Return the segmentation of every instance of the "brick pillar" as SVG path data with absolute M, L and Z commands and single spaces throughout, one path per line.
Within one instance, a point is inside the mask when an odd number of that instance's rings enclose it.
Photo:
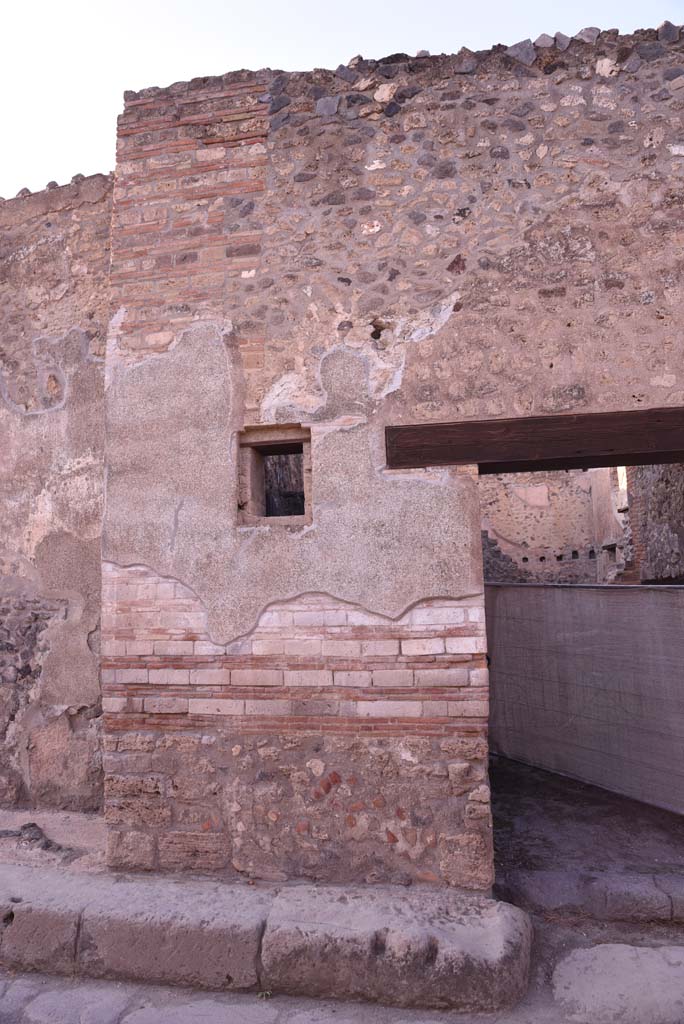
M 286 346 L 289 249 L 275 270 L 263 252 L 274 218 L 290 215 L 277 183 L 269 182 L 264 105 L 277 88 L 256 76 L 241 73 L 132 95 L 121 118 L 113 229 L 113 310 L 107 357 L 108 486 L 104 536 L 102 685 L 104 691 L 106 796 L 110 865 L 128 868 L 218 870 L 271 879 L 304 877 L 334 882 L 420 880 L 486 890 L 492 883 L 491 824 L 487 778 L 487 678 L 477 488 L 472 469 L 393 472 L 384 469 L 383 423 L 369 394 L 367 359 L 350 348 L 322 353 L 314 321 L 305 317 L 297 345 Z M 265 444 L 281 423 L 310 448 L 311 474 L 304 464 L 308 515 L 271 523 L 241 499 L 238 450 L 247 437 Z M 265 364 L 263 325 L 276 272 L 282 285 L 267 351 L 279 370 Z M 316 100 L 309 89 L 301 102 L 309 119 Z M 309 384 L 289 368 L 311 367 Z M 287 414 L 297 400 L 311 416 Z M 287 146 L 280 155 L 280 174 L 289 161 Z

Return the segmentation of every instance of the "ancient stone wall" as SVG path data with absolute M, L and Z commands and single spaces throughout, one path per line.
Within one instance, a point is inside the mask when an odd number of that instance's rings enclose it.
M 624 563 L 625 530 L 622 518 L 617 511 L 617 483 L 613 469 L 600 469 L 526 473 L 483 476 L 479 482 L 483 529 L 489 538 L 485 551 L 485 581 L 492 582 L 596 583 L 613 580 Z M 495 549 L 507 558 L 493 558 Z
M 100 735 L 101 712 L 98 667 L 100 604 L 100 542 L 103 499 L 104 447 L 103 367 L 108 307 L 108 266 L 111 178 L 100 175 L 0 204 L 0 579 L 0 803 L 37 805 L 90 810 L 100 807 L 102 795 Z
M 113 585 L 104 610 L 108 795 L 113 865 L 232 869 L 266 877 L 421 878 L 484 889 L 491 879 L 490 819 L 484 762 L 487 684 L 482 659 L 482 564 L 477 484 L 473 470 L 386 471 L 383 432 L 388 423 L 684 405 L 683 345 L 677 322 L 681 291 L 684 70 L 678 29 L 626 38 L 596 31 L 477 54 L 412 59 L 402 55 L 312 73 L 244 72 L 128 94 L 120 123 L 112 238 L 112 315 L 107 352 L 108 489 L 103 551 Z M 262 454 L 295 447 L 304 455 L 306 515 L 259 518 Z
M 684 467 L 680 464 L 628 467 L 628 486 L 631 526 L 637 564 L 641 582 L 684 583 Z
M 481 597 L 422 602 L 394 621 L 324 594 L 312 593 L 269 605 L 249 635 L 224 646 L 210 641 L 203 607 L 188 588 L 140 567 L 105 566 L 103 598 L 108 632 L 103 666 L 104 708 L 110 722 L 106 743 L 106 816 L 109 826 L 109 860 L 117 867 L 228 869 L 263 878 L 308 877 L 330 881 L 444 880 L 481 889 L 489 886 L 489 801 L 483 721 L 487 713 L 487 674 Z

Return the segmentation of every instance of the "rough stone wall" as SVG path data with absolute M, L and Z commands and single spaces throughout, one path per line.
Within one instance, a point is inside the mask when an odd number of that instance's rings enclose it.
M 521 582 L 525 580 L 550 583 L 594 583 L 612 579 L 624 564 L 625 530 L 617 511 L 616 492 L 612 482 L 614 471 L 602 469 L 526 473 L 483 476 L 479 482 L 483 527 L 489 539 L 485 553 L 485 581 L 490 582 Z M 507 559 L 491 557 L 496 549 Z
M 628 487 L 631 529 L 636 561 L 642 582 L 684 583 L 684 466 L 679 464 L 628 467 Z
M 683 103 L 680 31 L 624 37 L 596 32 L 479 54 L 413 59 L 401 55 L 310 74 L 241 73 L 129 94 L 120 124 L 113 221 L 112 316 L 107 351 L 108 490 L 103 552 L 116 583 L 105 613 L 108 763 L 112 863 L 130 866 L 224 867 L 256 875 L 347 878 L 350 862 L 366 877 L 421 877 L 481 888 L 492 878 L 485 768 L 486 678 L 454 676 L 448 656 L 467 657 L 473 672 L 483 672 L 477 624 L 483 601 L 476 479 L 466 470 L 387 472 L 382 435 L 387 423 L 683 405 L 682 342 L 676 321 L 681 290 Z M 238 517 L 238 438 L 246 426 L 310 430 L 311 498 L 310 520 L 242 525 Z M 332 627 L 347 629 L 336 640 L 392 642 L 378 668 L 367 651 L 335 655 L 326 645 Z M 154 650 L 157 643 L 212 644 L 212 690 L 200 675 L 201 650 Z M 273 652 L 249 647 L 276 605 L 287 617 L 276 621 Z M 416 638 L 412 610 L 464 612 L 469 624 L 429 618 Z M 170 615 L 149 582 L 190 597 L 192 606 Z M 293 634 L 294 616 L 314 614 L 308 635 Z M 321 624 L 311 595 L 331 601 Z M 349 607 L 368 621 L 333 621 Z M 431 671 L 440 672 L 439 693 L 424 689 Z M 314 686 L 292 674 L 323 673 Z M 201 817 L 209 779 L 212 814 Z M 391 793 L 392 812 L 373 802 Z M 145 634 L 152 627 L 172 632 L 157 639 Z M 355 839 L 362 813 L 369 831 Z
M 104 444 L 103 366 L 108 308 L 108 263 L 111 179 L 101 175 L 0 204 L 0 586 L 0 802 L 92 810 L 101 805 L 102 779 L 99 733 L 101 717 L 98 660 L 100 605 L 100 542 L 103 498 Z

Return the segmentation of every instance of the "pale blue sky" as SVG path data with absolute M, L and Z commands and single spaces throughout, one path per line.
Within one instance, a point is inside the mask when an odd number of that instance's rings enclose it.
M 2 141 L 0 196 L 11 197 L 24 185 L 36 191 L 52 180 L 66 184 L 75 172 L 87 174 L 113 169 L 115 120 L 121 109 L 123 89 L 137 89 L 240 68 L 272 67 L 289 70 L 337 66 L 358 53 L 375 58 L 394 52 L 454 52 L 464 45 L 476 50 L 560 30 L 571 35 L 590 24 L 628 32 L 640 27 L 655 27 L 665 19 L 684 23 L 684 0 L 565 0 L 500 0 L 464 4 L 454 0 L 344 0 L 338 3 L 297 0 L 69 0 L 11 0 L 2 17 L 3 55 L 0 64 L 0 137 Z

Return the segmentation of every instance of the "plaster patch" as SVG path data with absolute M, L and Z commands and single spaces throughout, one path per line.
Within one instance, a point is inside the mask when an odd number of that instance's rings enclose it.
M 324 405 L 324 399 L 322 395 L 312 394 L 307 380 L 303 375 L 295 372 L 290 372 L 275 381 L 260 404 L 261 421 L 265 423 L 273 423 L 278 421 L 278 414 L 281 409 L 292 408 L 305 413 L 312 414 Z

